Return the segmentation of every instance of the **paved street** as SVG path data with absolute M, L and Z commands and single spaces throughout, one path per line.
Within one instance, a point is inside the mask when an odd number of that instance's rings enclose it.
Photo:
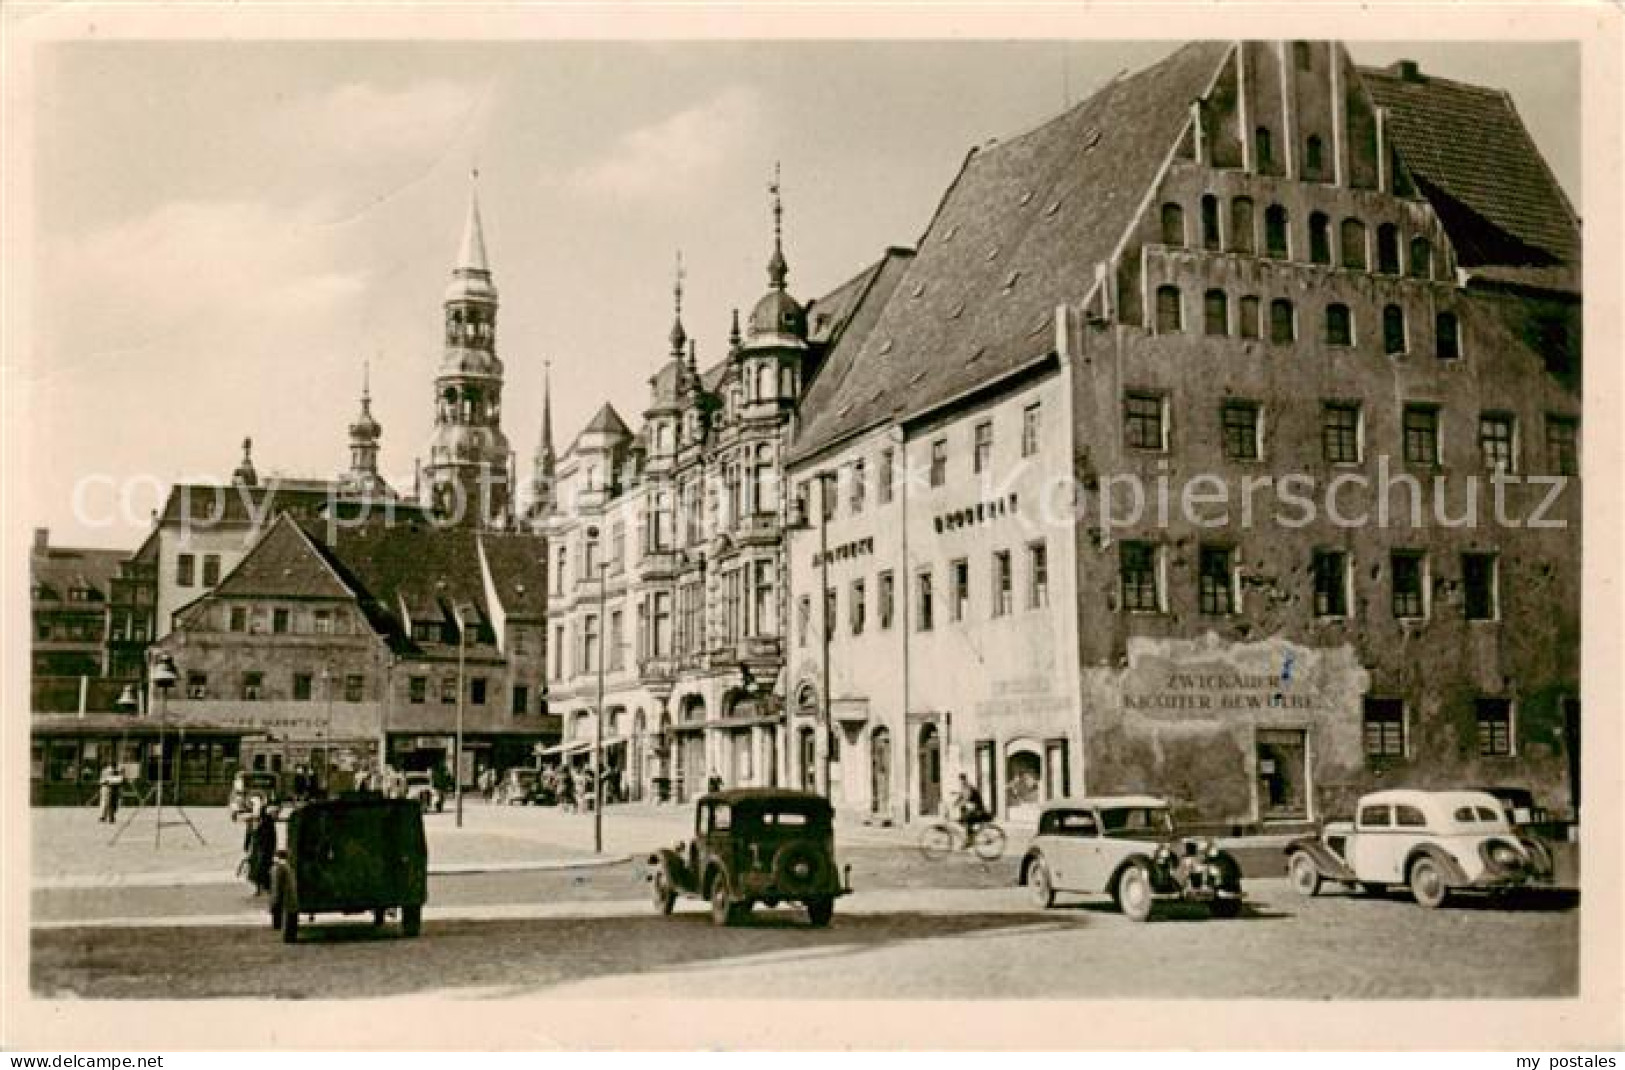
M 88 861 L 53 863 L 49 838 L 35 864 L 36 875 L 76 868 L 80 875 L 34 893 L 33 984 L 39 995 L 120 998 L 400 996 L 431 993 L 475 997 L 541 994 L 577 997 L 1015 998 L 1060 997 L 1484 998 L 1562 996 L 1576 991 L 1579 910 L 1561 893 L 1506 906 L 1470 902 L 1430 913 L 1400 894 L 1388 899 L 1332 894 L 1304 901 L 1275 876 L 1249 877 L 1249 909 L 1236 921 L 1209 921 L 1201 910 L 1173 910 L 1144 926 L 1128 922 L 1103 901 L 1064 901 L 1059 909 L 1039 912 L 1013 884 L 1014 859 L 986 866 L 965 857 L 929 863 L 910 847 L 908 830 L 842 829 L 843 861 L 851 864 L 857 894 L 842 901 L 831 930 L 810 930 L 798 909 L 759 910 L 739 929 L 716 930 L 699 901 L 684 902 L 672 918 L 657 917 L 647 902 L 640 858 L 648 847 L 678 838 L 687 817 L 676 809 L 611 811 L 605 826 L 619 854 L 606 864 L 592 864 L 589 819 L 552 812 L 471 807 L 464 831 L 437 815 L 428 822 L 434 845 L 459 844 L 464 866 L 483 870 L 468 852 L 495 846 L 501 859 L 488 870 L 434 876 L 423 936 L 407 942 L 393 924 L 378 932 L 362 919 L 319 918 L 293 947 L 282 944 L 247 886 L 204 873 L 172 886 L 119 884 Z M 38 812 L 35 826 L 57 822 L 64 839 L 80 829 L 58 813 Z M 177 870 L 189 859 L 178 846 L 162 864 Z M 512 870 L 522 854 L 537 868 Z M 192 863 L 215 864 L 200 848 Z

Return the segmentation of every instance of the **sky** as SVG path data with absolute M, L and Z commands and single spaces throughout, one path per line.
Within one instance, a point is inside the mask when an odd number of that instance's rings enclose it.
M 135 547 L 169 482 L 228 479 L 248 435 L 260 475 L 331 477 L 347 466 L 347 436 L 369 360 L 374 414 L 383 426 L 380 468 L 396 488 L 410 493 L 414 458 L 427 455 L 443 292 L 457 249 L 475 168 L 494 280 L 501 294 L 496 346 L 507 368 L 502 421 L 525 478 L 538 441 L 545 363 L 551 363 L 555 433 L 560 451 L 605 399 L 636 427 L 671 327 L 675 255 L 685 263 L 684 321 L 703 365 L 724 355 L 730 309 L 746 313 L 767 287 L 772 168 L 781 166 L 790 291 L 805 302 L 836 287 L 892 245 L 913 245 L 971 146 L 1031 128 L 1105 83 L 1170 53 L 1172 42 L 215 42 L 65 42 L 40 48 L 34 113 L 31 331 L 11 377 L 27 419 L 24 512 L 58 544 Z M 1373 66 L 1414 57 L 1427 73 L 1506 89 L 1571 200 L 1581 205 L 1578 48 L 1570 44 L 1353 43 L 1355 61 Z

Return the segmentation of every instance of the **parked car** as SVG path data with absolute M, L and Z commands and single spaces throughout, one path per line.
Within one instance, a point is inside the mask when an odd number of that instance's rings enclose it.
M 1051 907 L 1060 893 L 1109 894 L 1123 913 L 1137 922 L 1149 919 L 1159 899 L 1204 902 L 1214 917 L 1235 917 L 1243 902 L 1240 867 L 1235 858 L 1209 839 L 1178 835 L 1166 801 L 1152 796 L 1119 796 L 1056 801 L 1046 804 L 1040 813 L 1037 832 L 1021 860 L 1017 883 L 1027 887 L 1038 906 Z
M 516 767 L 508 770 L 503 780 L 496 788 L 495 802 L 508 805 L 553 805 L 556 801 L 554 793 L 546 787 L 539 770 L 526 767 Z
M 426 772 L 409 772 L 404 775 L 405 797 L 418 803 L 424 811 L 444 812 L 444 793 L 434 784 L 432 773 Z
M 280 798 L 280 776 L 274 772 L 259 770 L 239 770 L 234 776 L 228 797 L 228 809 L 234 821 L 240 815 L 253 812 L 256 808 L 256 800 L 259 806 L 276 801 Z
M 422 807 L 414 801 L 353 794 L 342 799 L 314 801 L 290 808 L 282 850 L 278 850 L 271 877 L 270 922 L 290 944 L 297 939 L 300 917 L 329 912 L 354 913 L 372 912 L 374 925 L 382 925 L 390 911 L 398 911 L 403 931 L 409 938 L 419 935 L 423 906 L 427 899 L 427 850 Z
M 1314 896 L 1327 881 L 1357 886 L 1377 895 L 1396 885 L 1408 886 L 1418 904 L 1435 909 L 1455 892 L 1502 892 L 1548 881 L 1552 873 L 1551 855 L 1542 845 L 1512 828 L 1500 799 L 1482 790 L 1430 791 L 1399 789 L 1369 793 L 1358 800 L 1354 821 L 1327 822 L 1320 835 L 1298 838 L 1286 846 L 1289 878 L 1300 895 Z
M 811 925 L 822 928 L 831 922 L 836 898 L 850 893 L 849 875 L 837 872 L 831 803 L 824 797 L 810 792 L 775 789 L 738 789 L 707 794 L 696 801 L 693 839 L 649 855 L 648 872 L 654 904 L 661 913 L 670 914 L 680 894 L 710 900 L 713 923 L 722 927 L 741 921 L 758 901 L 771 909 L 783 901 L 804 904 Z

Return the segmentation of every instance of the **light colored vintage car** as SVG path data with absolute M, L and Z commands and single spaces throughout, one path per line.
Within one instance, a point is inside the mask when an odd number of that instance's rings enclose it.
M 1037 832 L 1025 853 L 1018 872 L 1018 883 L 1029 888 L 1037 905 L 1050 907 L 1059 893 L 1110 894 L 1123 913 L 1134 920 L 1147 920 L 1159 898 L 1205 902 L 1214 916 L 1235 917 L 1242 904 L 1241 869 L 1235 859 L 1210 840 L 1177 835 L 1166 801 L 1152 796 L 1115 796 L 1056 801 L 1046 804 L 1040 814 Z
M 1286 847 L 1288 874 L 1293 887 L 1302 895 L 1314 896 L 1326 881 L 1339 882 L 1379 895 L 1395 884 L 1408 886 L 1418 904 L 1432 909 L 1441 905 L 1456 891 L 1500 892 L 1548 881 L 1552 873 L 1551 855 L 1540 842 L 1514 831 L 1498 798 L 1482 791 L 1431 791 L 1396 789 L 1367 794 L 1359 799 L 1354 820 L 1327 823 L 1320 835 L 1296 839 Z

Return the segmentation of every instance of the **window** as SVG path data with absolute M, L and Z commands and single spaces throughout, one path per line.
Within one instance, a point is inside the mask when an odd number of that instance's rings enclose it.
M 1120 575 L 1123 609 L 1132 612 L 1159 612 L 1161 607 L 1160 589 L 1156 548 L 1152 543 L 1127 541 L 1120 544 Z
M 1410 243 L 1410 276 L 1418 278 L 1431 278 L 1433 274 L 1433 255 L 1431 243 L 1426 237 L 1416 236 Z
M 288 608 L 275 608 L 272 612 L 272 632 L 278 634 L 288 633 L 290 616 Z
M 314 631 L 318 634 L 332 634 L 334 630 L 334 615 L 331 610 L 319 609 L 314 611 L 313 620 Z
M 469 680 L 470 690 L 469 701 L 471 705 L 480 706 L 485 705 L 487 697 L 487 680 L 483 677 L 474 677 Z
M 1418 619 L 1426 616 L 1426 559 L 1424 555 L 1413 551 L 1395 551 L 1391 556 L 1392 586 L 1392 608 L 1394 617 L 1402 619 Z
M 1257 127 L 1254 136 L 1256 162 L 1256 168 L 1261 171 L 1267 171 L 1273 168 L 1273 156 L 1272 135 L 1270 129 L 1266 127 Z
M 582 547 L 582 570 L 584 577 L 591 578 L 598 576 L 599 543 L 596 538 L 590 537 L 584 540 Z
M 1405 406 L 1403 414 L 1403 437 L 1404 459 L 1411 464 L 1433 467 L 1439 464 L 1439 410 L 1436 405 L 1410 404 Z
M 1309 233 L 1310 259 L 1312 263 L 1326 265 L 1331 263 L 1331 253 L 1329 219 L 1325 214 L 1317 211 L 1309 216 Z
M 511 703 L 511 715 L 521 715 L 528 712 L 528 688 L 524 685 L 515 685 L 512 690 Z
M 310 673 L 295 673 L 293 677 L 292 696 L 295 701 L 312 701 L 313 678 Z
M 979 474 L 990 468 L 993 439 L 993 426 L 989 420 L 976 424 L 973 433 L 973 472 Z
M 350 703 L 357 703 L 363 701 L 364 695 L 365 677 L 359 674 L 350 674 L 345 676 L 344 691 L 344 701 Z
M 1281 345 L 1294 343 L 1296 336 L 1295 313 L 1292 302 L 1286 299 L 1274 299 L 1270 306 L 1270 341 L 1274 344 Z
M 1306 139 L 1305 150 L 1304 178 L 1317 179 L 1323 177 L 1323 143 L 1321 137 L 1312 134 Z
M 1181 246 L 1185 245 L 1183 212 L 1182 207 L 1175 203 L 1164 203 L 1161 208 L 1160 220 L 1162 245 Z
M 1226 547 L 1203 546 L 1199 550 L 1198 580 L 1199 606 L 1200 612 L 1206 615 L 1229 615 L 1236 611 L 1234 553 L 1233 549 Z
M 247 671 L 241 675 L 241 685 L 240 698 L 245 701 L 257 701 L 263 697 L 263 673 L 259 671 Z
M 610 613 L 608 634 L 606 640 L 607 667 L 611 670 L 621 670 L 624 666 L 624 615 L 622 611 L 616 610 Z
M 207 674 L 202 672 L 189 672 L 187 676 L 187 698 L 192 699 L 204 699 L 208 697 L 208 689 Z
M 1405 757 L 1405 717 L 1403 700 L 1393 698 L 1374 698 L 1369 696 L 1364 699 L 1362 724 L 1365 756 L 1372 759 L 1401 758 Z
M 876 476 L 877 502 L 882 505 L 891 503 L 893 495 L 894 465 L 894 451 L 888 447 L 880 452 Z
M 1260 409 L 1256 403 L 1244 401 L 1226 401 L 1222 408 L 1222 431 L 1226 458 L 1232 460 L 1256 461 L 1260 456 Z
M 1394 225 L 1385 223 L 1379 226 L 1377 232 L 1377 270 L 1382 273 L 1396 275 L 1400 273 L 1400 258 L 1398 232 Z
M 932 576 L 929 570 L 923 570 L 916 575 L 917 605 L 917 630 L 922 632 L 931 631 L 934 626 L 934 611 L 932 581 Z
M 1360 220 L 1346 217 L 1341 223 L 1340 238 L 1342 266 L 1347 269 L 1364 271 L 1368 265 L 1366 242 L 1366 228 Z
M 1515 472 L 1517 468 L 1516 462 L 1515 417 L 1509 413 L 1487 412 L 1480 416 L 1479 438 L 1481 454 L 1485 468 L 1491 471 Z
M 1383 334 L 1385 354 L 1391 356 L 1401 354 L 1407 351 L 1407 334 L 1404 310 L 1398 305 L 1390 304 L 1383 308 Z
M 1348 613 L 1348 583 L 1347 554 L 1340 551 L 1318 551 L 1313 551 L 1311 567 L 1314 590 L 1314 611 L 1317 616 L 1328 617 L 1346 617 Z
M 581 671 L 592 671 L 597 668 L 599 653 L 599 618 L 590 614 L 584 617 L 582 632 L 581 662 L 579 667 Z
M 1511 703 L 1508 699 L 1480 697 L 1475 702 L 1475 709 L 1479 755 L 1485 757 L 1508 757 L 1513 755 L 1513 732 Z
M 1330 463 L 1358 463 L 1361 458 L 1361 411 L 1358 403 L 1325 402 L 1322 408 L 1322 434 L 1324 459 Z
M 1049 603 L 1047 551 L 1047 544 L 1041 540 L 1028 545 L 1028 575 L 1029 579 L 1027 605 L 1029 609 L 1046 608 Z
M 409 677 L 409 701 L 413 704 L 422 704 L 426 702 L 427 688 L 427 677 L 419 675 Z
M 195 557 L 191 554 L 182 554 L 177 557 L 176 580 L 178 586 L 187 587 L 193 586 L 195 582 Z
M 1211 336 L 1226 336 L 1229 332 L 1228 298 L 1224 290 L 1210 289 L 1204 295 L 1204 333 Z
M 1244 254 L 1252 254 L 1255 249 L 1255 244 L 1253 202 L 1248 197 L 1236 197 L 1231 200 L 1231 224 L 1230 241 L 1232 250 Z
M 248 612 L 245 606 L 232 606 L 229 611 L 229 631 L 234 632 L 246 632 L 248 625 Z
M 555 626 L 552 647 L 552 671 L 551 676 L 553 680 L 562 680 L 564 675 L 564 652 L 567 647 L 566 635 L 564 625 Z
M 445 705 L 455 705 L 458 698 L 457 678 L 453 677 L 442 678 L 440 690 L 440 702 Z
M 855 515 L 861 512 L 865 503 L 866 493 L 866 478 L 865 463 L 861 458 L 853 462 L 850 472 L 849 497 L 850 511 Z
M 955 622 L 964 620 L 968 610 L 969 596 L 969 567 L 966 559 L 956 559 L 949 564 L 950 590 L 950 619 Z
M 1392 812 L 1390 807 L 1383 805 L 1374 805 L 1361 808 L 1358 817 L 1358 826 L 1365 828 L 1384 828 L 1392 826 Z
M 1216 197 L 1210 194 L 1202 197 L 1200 202 L 1201 210 L 1202 244 L 1205 249 L 1218 250 L 1221 245 L 1219 214 L 1219 203 Z
M 938 439 L 932 442 L 929 475 L 929 482 L 931 487 L 940 487 L 944 485 L 945 480 L 947 457 L 947 439 Z
M 754 634 L 765 638 L 779 635 L 778 603 L 776 597 L 776 568 L 773 561 L 757 561 L 754 565 Z
M 1272 204 L 1265 210 L 1265 250 L 1267 258 L 1278 259 L 1286 259 L 1289 254 L 1288 227 L 1288 212 L 1280 205 Z
M 1498 619 L 1498 572 L 1496 555 L 1488 553 L 1463 553 L 1462 558 L 1462 580 L 1464 595 L 1464 616 L 1469 620 L 1485 621 Z
M 1567 476 L 1579 476 L 1578 433 L 1578 422 L 1571 417 L 1549 414 L 1546 418 L 1546 446 L 1549 469 L 1556 474 Z
M 859 635 L 863 633 L 866 621 L 866 586 L 864 580 L 860 579 L 852 581 L 849 597 L 849 617 L 852 635 Z
M 1305 41 L 1293 41 L 1292 50 L 1294 58 L 1294 65 L 1297 70 L 1304 71 L 1312 70 L 1312 53 L 1310 44 Z
M 1260 337 L 1260 301 L 1258 297 L 1253 295 L 1247 295 L 1242 297 L 1239 303 L 1238 328 L 1239 337 L 1255 339 Z
M 993 595 L 992 616 L 997 617 L 1009 615 L 1013 607 L 1013 578 L 1011 554 L 1008 550 L 995 552 L 993 556 Z
M 1443 360 L 1459 359 L 1461 354 L 1458 319 L 1453 312 L 1442 311 L 1436 314 L 1435 333 L 1435 346 L 1437 358 Z
M 1351 346 L 1353 342 L 1353 332 L 1352 317 L 1348 306 L 1340 303 L 1333 303 L 1326 307 L 1326 344 L 1336 346 Z
M 219 554 L 208 554 L 203 557 L 202 578 L 202 585 L 209 587 L 217 586 L 220 581 L 221 567 L 221 560 Z
M 1126 448 L 1161 452 L 1167 449 L 1164 414 L 1164 397 L 1156 394 L 1130 392 L 1124 396 L 1124 429 Z
M 1181 294 L 1177 286 L 1166 285 L 1158 288 L 1156 295 L 1156 333 L 1161 334 L 1177 333 L 1183 331 Z
M 1035 455 L 1039 448 L 1040 416 L 1040 402 L 1035 401 L 1026 405 L 1023 410 L 1021 444 L 1021 456 L 1025 458 Z
M 877 615 L 880 630 L 888 630 L 892 627 L 895 595 L 893 573 L 889 571 L 879 573 L 877 580 Z
M 798 646 L 803 648 L 807 646 L 810 627 L 811 605 L 809 596 L 802 595 L 797 601 L 796 618 L 797 642 Z
M 556 548 L 554 569 L 553 573 L 554 585 L 553 593 L 558 596 L 565 595 L 568 551 L 566 546 L 561 545 Z
M 1428 820 L 1422 810 L 1414 806 L 1403 804 L 1395 804 L 1395 826 L 1405 828 L 1425 828 Z

